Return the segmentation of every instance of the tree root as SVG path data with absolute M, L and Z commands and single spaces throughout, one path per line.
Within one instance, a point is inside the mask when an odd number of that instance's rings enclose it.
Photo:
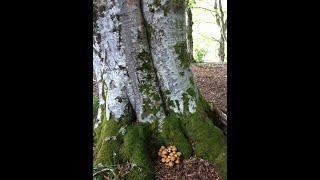
M 226 150 L 227 152 L 226 138 L 221 130 L 215 126 L 208 116 L 205 110 L 202 106 L 199 106 L 195 114 L 175 115 L 170 115 L 166 118 L 161 132 L 156 132 L 151 124 L 133 124 L 126 126 L 125 133 L 119 135 L 119 131 L 123 125 L 123 124 L 111 120 L 104 122 L 101 131 L 96 150 L 97 150 L 94 164 L 102 163 L 104 165 L 114 165 L 129 162 L 137 167 L 131 170 L 125 177 L 128 179 L 154 179 L 154 164 L 152 159 L 159 145 L 175 145 L 182 154 L 183 158 L 186 159 L 193 155 L 203 158 L 215 164 L 220 175 L 225 179 L 227 178 L 227 159 Z M 159 143 L 151 142 L 151 137 L 155 137 Z
M 208 116 L 216 126 L 222 130 L 225 135 L 227 135 L 227 115 L 223 112 L 220 110 L 213 104 L 210 106 L 202 96 L 200 96 L 199 100 L 204 110 Z

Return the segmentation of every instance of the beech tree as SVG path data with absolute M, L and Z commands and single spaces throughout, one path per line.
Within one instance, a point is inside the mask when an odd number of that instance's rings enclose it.
M 94 0 L 94 8 L 93 57 L 94 71 L 98 82 L 99 106 L 94 127 L 94 141 L 95 145 L 94 158 L 94 166 L 99 164 L 104 166 L 121 164 L 127 161 L 138 166 L 127 175 L 127 179 L 153 179 L 154 175 L 153 160 L 160 145 L 175 145 L 185 159 L 193 155 L 201 157 L 215 164 L 220 174 L 226 179 L 226 138 L 222 131 L 215 125 L 219 125 L 218 120 L 225 119 L 220 114 L 212 110 L 199 92 L 194 81 L 190 66 L 192 58 L 192 52 L 187 44 L 188 38 L 186 17 L 187 1 L 183 0 Z

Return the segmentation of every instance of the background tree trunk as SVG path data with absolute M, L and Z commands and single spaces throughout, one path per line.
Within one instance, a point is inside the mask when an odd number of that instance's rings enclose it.
M 222 8 L 222 4 L 221 0 L 215 0 L 214 10 L 216 18 L 216 21 L 218 25 L 220 28 L 220 38 L 218 42 L 219 42 L 219 50 L 218 54 L 220 61 L 221 62 L 225 62 L 225 45 L 227 41 L 226 33 L 227 25 L 227 19 L 224 19 L 224 13 Z
M 188 47 L 188 52 L 190 55 L 191 62 L 195 62 L 193 55 L 193 40 L 192 31 L 193 33 L 192 26 L 193 26 L 192 13 L 191 7 L 188 6 L 187 11 L 187 31 Z
M 127 162 L 137 165 L 138 168 L 134 169 L 128 174 L 128 178 L 135 179 L 149 179 L 153 177 L 153 167 L 151 159 L 160 145 L 175 145 L 183 153 L 183 157 L 188 159 L 193 153 L 216 164 L 221 175 L 226 177 L 226 139 L 221 130 L 216 127 L 209 118 L 210 114 L 206 112 L 207 104 L 200 94 L 193 80 L 193 76 L 190 69 L 191 57 L 187 47 L 188 36 L 186 22 L 186 0 L 134 0 L 130 1 L 124 0 L 94 0 L 94 50 L 93 57 L 95 73 L 99 84 L 99 110 L 95 127 L 94 141 L 96 145 L 94 156 L 94 165 L 114 165 Z

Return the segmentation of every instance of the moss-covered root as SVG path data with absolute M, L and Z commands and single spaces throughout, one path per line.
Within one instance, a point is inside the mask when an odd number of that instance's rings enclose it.
M 160 137 L 164 142 L 164 144 L 169 145 L 175 145 L 178 149 L 183 154 L 184 158 L 189 158 L 192 154 L 192 147 L 182 130 L 181 126 L 181 122 L 180 119 L 175 116 L 171 115 L 167 116 L 167 117 L 163 126 L 162 132 L 160 133 Z
M 122 126 L 122 124 L 113 120 L 108 120 L 110 121 L 103 121 L 99 134 L 99 138 L 97 142 L 96 148 L 94 156 L 94 165 L 96 165 L 100 163 L 105 166 L 109 165 L 113 165 L 117 164 L 121 161 L 120 157 L 121 157 L 119 150 L 123 141 L 123 139 L 121 135 L 119 135 L 119 131 Z
M 124 142 L 123 151 L 126 158 L 129 162 L 136 165 L 136 167 L 131 170 L 126 176 L 126 179 L 144 180 L 149 179 L 154 179 L 154 171 L 149 154 L 149 149 L 148 144 L 150 140 L 151 134 L 149 127 L 147 124 L 140 124 L 142 125 L 137 125 L 131 126 L 127 128 L 127 131 L 124 137 Z
M 193 140 L 194 144 L 195 152 L 196 155 L 205 159 L 213 163 L 217 166 L 217 169 L 221 176 L 226 180 L 227 176 L 227 158 L 226 153 L 227 149 L 226 138 L 221 130 L 216 127 L 208 118 L 205 112 L 197 109 L 197 112 L 193 114 L 186 117 L 183 121 L 185 125 L 186 132 L 189 138 Z

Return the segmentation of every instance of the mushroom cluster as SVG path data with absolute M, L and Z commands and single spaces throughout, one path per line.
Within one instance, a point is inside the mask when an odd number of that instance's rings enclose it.
M 159 150 L 158 155 L 162 158 L 161 161 L 161 162 L 166 163 L 164 164 L 170 167 L 173 167 L 175 163 L 176 164 L 179 164 L 180 162 L 180 156 L 183 154 L 180 152 L 178 152 L 176 147 L 175 146 L 171 146 L 165 147 L 166 146 L 161 146 L 161 148 Z

